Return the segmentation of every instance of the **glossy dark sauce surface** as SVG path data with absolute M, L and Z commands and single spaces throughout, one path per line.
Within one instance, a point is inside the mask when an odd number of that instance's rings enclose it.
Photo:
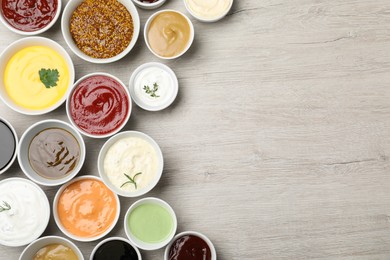
M 185 235 L 180 237 L 174 241 L 170 248 L 169 253 L 168 259 L 171 260 L 211 260 L 211 252 L 210 248 L 206 242 L 201 238 L 197 236 L 193 235 Z
M 13 133 L 6 123 L 0 120 L 0 170 L 4 169 L 9 164 L 11 160 L 14 155 L 16 147 L 16 142 L 15 137 Z
M 138 260 L 138 256 L 137 253 L 133 247 L 124 241 L 118 240 L 112 240 L 105 243 L 99 247 L 95 254 L 93 258 L 93 260 Z

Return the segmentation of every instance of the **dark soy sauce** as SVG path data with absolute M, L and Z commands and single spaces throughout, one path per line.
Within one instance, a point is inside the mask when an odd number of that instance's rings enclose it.
M 16 147 L 16 142 L 15 137 L 12 131 L 6 123 L 0 120 L 0 170 L 2 170 L 6 167 L 8 166 L 14 155 Z
M 93 260 L 138 260 L 138 256 L 137 253 L 133 247 L 126 242 L 121 240 L 111 240 L 101 245 L 96 252 L 93 258 Z

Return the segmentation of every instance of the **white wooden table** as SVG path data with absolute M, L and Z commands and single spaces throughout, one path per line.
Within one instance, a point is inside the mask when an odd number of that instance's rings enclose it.
M 219 23 L 205 24 L 193 20 L 196 31 L 195 42 L 188 54 L 175 61 L 162 61 L 177 73 L 180 84 L 179 96 L 173 106 L 161 112 L 148 112 L 136 107 L 125 129 L 142 131 L 152 136 L 161 146 L 166 164 L 162 179 L 156 188 L 147 195 L 162 198 L 172 205 L 178 215 L 178 231 L 195 230 L 206 234 L 215 244 L 219 259 L 227 260 L 264 259 L 390 259 L 390 0 L 236 0 L 230 15 Z M 113 73 L 127 84 L 133 70 L 144 62 L 160 61 L 149 52 L 141 36 L 134 50 L 122 60 L 109 65 L 98 65 L 87 63 L 75 56 L 65 44 L 58 21 L 55 27 L 42 35 L 56 40 L 68 50 L 75 64 L 76 79 L 88 73 L 99 71 Z M 12 122 L 20 136 L 27 127 L 33 123 L 48 118 L 67 120 L 64 106 L 47 115 L 30 117 L 17 114 L 0 102 L 0 115 Z M 105 140 L 85 139 L 88 153 L 81 174 L 98 175 L 96 162 L 99 150 Z M 108 236 L 125 236 L 122 223 L 125 211 L 136 199 L 121 199 L 122 211 L 119 223 Z M 0 25 L 0 51 L 20 37 Z M 18 259 L 23 248 L 11 248 L 0 246 L 0 260 Z M 24 176 L 16 162 L 8 172 L 0 176 L 0 180 L 15 176 Z M 142 252 L 144 260 L 162 259 L 163 250 Z M 182 0 L 171 0 L 162 8 L 170 8 L 186 12 Z M 97 242 L 77 243 L 87 258 Z M 61 235 L 52 218 L 44 235 Z M 142 26 L 154 11 L 140 11 Z M 43 187 L 51 202 L 58 187 L 51 188 Z

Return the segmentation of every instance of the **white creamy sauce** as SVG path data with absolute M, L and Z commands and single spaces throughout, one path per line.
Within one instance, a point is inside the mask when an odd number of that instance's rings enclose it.
M 104 171 L 111 183 L 116 187 L 128 192 L 136 191 L 148 186 L 156 177 L 158 168 L 158 159 L 156 151 L 150 143 L 141 138 L 135 137 L 127 137 L 119 140 L 109 148 L 104 159 Z M 132 178 L 139 172 L 143 173 L 136 176 L 135 181 L 137 184 L 137 189 L 135 189 L 135 185 L 130 183 L 125 185 L 121 189 L 121 185 L 130 180 L 123 174 L 125 173 Z
M 163 105 L 167 103 L 172 96 L 174 92 L 174 83 L 172 78 L 169 73 L 159 67 L 155 66 L 156 67 L 149 67 L 142 70 L 136 75 L 134 82 L 134 92 L 137 98 L 144 103 L 150 106 L 154 107 L 158 107 Z M 157 91 L 154 92 L 155 95 L 152 97 L 153 93 L 149 93 L 145 90 L 145 86 L 152 90 L 154 89 L 154 84 L 157 84 Z
M 47 214 L 49 206 L 47 200 L 39 189 L 33 185 L 27 182 L 19 180 L 10 180 L 0 184 L 0 205 L 4 208 L 4 201 L 10 205 L 11 209 L 0 212 L 0 242 L 7 244 L 15 244 L 24 245 L 39 237 L 46 227 L 48 222 L 48 218 Z
M 218 18 L 227 12 L 232 0 L 186 0 L 188 6 L 195 15 L 203 19 L 210 20 Z

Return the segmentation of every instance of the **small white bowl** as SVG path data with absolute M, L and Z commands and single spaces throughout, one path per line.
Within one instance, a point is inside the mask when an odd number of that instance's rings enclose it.
M 191 46 L 193 42 L 195 34 L 194 28 L 192 23 L 190 19 L 184 14 L 176 10 L 166 9 L 167 10 L 162 10 L 157 12 L 150 16 L 145 25 L 144 30 L 144 38 L 147 46 L 150 51 L 157 57 L 162 59 L 169 60 L 175 59 L 181 56 L 186 53 Z M 169 57 L 167 57 L 161 56 L 154 51 L 151 47 L 149 43 L 148 37 L 148 33 L 151 22 L 153 21 L 156 16 L 164 12 L 174 12 L 179 14 L 183 16 L 187 21 L 190 27 L 190 38 L 188 43 L 186 47 L 182 52 L 175 56 Z
M 91 73 L 84 76 L 77 81 L 73 86 L 66 101 L 66 112 L 69 120 L 74 127 L 81 133 L 86 136 L 93 138 L 106 138 L 111 136 L 119 132 L 127 123 L 130 117 L 132 110 L 132 103 L 131 98 L 129 92 L 127 88 L 121 80 L 114 76 L 110 74 L 101 72 L 97 72 L 95 73 Z M 71 99 L 74 92 L 74 91 L 79 84 L 86 79 L 93 76 L 105 76 L 115 80 L 116 81 L 122 86 L 127 96 L 129 105 L 128 112 L 125 117 L 125 119 L 121 125 L 114 130 L 106 134 L 100 134 L 102 135 L 88 133 L 79 127 L 75 122 L 71 114 L 70 109 L 70 99 Z
M 84 141 L 80 133 L 69 124 L 59 120 L 52 119 L 48 120 L 44 120 L 36 123 L 29 127 L 23 134 L 20 140 L 18 148 L 18 161 L 21 168 L 23 172 L 28 178 L 37 183 L 44 186 L 55 186 L 63 184 L 67 182 L 76 176 L 81 169 L 85 160 L 86 150 Z M 79 161 L 77 165 L 73 170 L 73 171 L 62 178 L 56 179 L 52 179 L 46 178 L 38 174 L 31 166 L 29 159 L 29 150 L 30 144 L 34 137 L 39 133 L 44 130 L 51 128 L 58 128 L 63 129 L 67 131 L 73 135 L 76 139 L 79 145 L 80 149 L 80 156 Z
M 76 178 L 65 184 L 58 190 L 54 198 L 53 205 L 53 214 L 55 222 L 57 226 L 61 231 L 63 233 L 70 238 L 77 241 L 84 242 L 88 242 L 95 241 L 102 238 L 112 231 L 118 221 L 120 214 L 120 202 L 118 197 L 114 192 L 113 194 L 115 198 L 116 202 L 116 207 L 117 209 L 115 218 L 110 227 L 103 233 L 99 235 L 92 237 L 82 237 L 75 235 L 70 232 L 63 226 L 59 217 L 58 214 L 57 208 L 59 199 L 63 191 L 70 185 L 78 181 L 92 179 L 98 181 L 102 181 L 101 179 L 95 176 L 89 175 L 85 175 Z
M 23 246 L 28 244 L 40 237 L 45 230 L 49 222 L 50 216 L 50 206 L 49 201 L 44 191 L 35 183 L 29 180 L 22 178 L 13 177 L 0 181 L 0 203 L 2 206 L 5 200 L 10 205 L 9 214 L 7 210 L 0 214 L 0 245 L 15 247 Z M 12 232 L 16 233 L 19 229 L 19 232 L 12 237 Z M 5 187 L 9 187 L 8 191 Z M 21 236 L 23 235 L 27 234 L 27 236 Z
M 34 259 L 35 254 L 42 248 L 52 244 L 58 244 L 69 247 L 75 254 L 78 258 L 80 260 L 84 260 L 84 256 L 83 256 L 81 251 L 80 250 L 74 243 L 67 239 L 62 237 L 56 236 L 48 236 L 37 239 L 33 242 L 24 249 L 19 258 L 19 260 L 29 260 Z
M 69 55 L 61 45 L 52 40 L 46 38 L 40 37 L 26 37 L 28 38 L 23 38 L 14 42 L 10 45 L 1 53 L 0 58 L 0 97 L 7 106 L 13 110 L 20 113 L 27 115 L 40 115 L 45 114 L 54 110 L 64 103 L 70 91 L 74 81 L 75 77 L 74 65 Z M 19 51 L 27 47 L 31 47 L 32 46 L 44 46 L 52 49 L 61 55 L 67 63 L 69 75 L 69 84 L 66 92 L 61 99 L 50 107 L 45 109 L 37 110 L 28 109 L 18 105 L 9 97 L 5 89 L 4 82 L 4 74 L 6 66 L 10 58 Z
M 217 256 L 215 248 L 213 244 L 209 238 L 202 234 L 198 232 L 192 231 L 184 231 L 186 232 L 182 232 L 176 235 L 173 239 L 167 246 L 165 250 L 164 256 L 164 260 L 169 260 L 169 252 L 172 245 L 176 240 L 183 236 L 187 235 L 191 235 L 196 236 L 200 238 L 206 242 L 210 249 L 211 253 L 211 260 L 217 260 Z
M 40 34 L 46 31 L 52 27 L 55 24 L 59 17 L 61 12 L 62 4 L 62 0 L 57 0 L 57 10 L 55 15 L 52 21 L 44 27 L 38 30 L 29 32 L 20 30 L 15 28 L 7 22 L 5 18 L 4 17 L 3 11 L 1 9 L 0 12 L 0 20 L 4 25 L 7 28 L 11 31 L 18 34 L 26 36 L 31 36 Z
M 128 54 L 135 45 L 138 39 L 140 30 L 140 20 L 139 15 L 137 9 L 131 1 L 127 0 L 117 0 L 126 7 L 130 14 L 133 20 L 133 35 L 131 40 L 127 48 L 117 55 L 113 57 L 100 59 L 89 56 L 79 49 L 74 41 L 70 32 L 70 22 L 72 15 L 75 10 L 84 0 L 70 0 L 64 9 L 61 21 L 61 28 L 63 36 L 66 42 L 69 47 L 77 56 L 86 61 L 93 63 L 101 64 L 106 63 L 111 63 L 116 61 L 122 58 Z
M 162 174 L 164 165 L 163 156 L 160 148 L 158 144 L 149 136 L 141 132 L 133 131 L 126 131 L 118 134 L 112 137 L 108 140 L 106 142 L 101 149 L 98 158 L 98 168 L 99 174 L 101 178 L 106 185 L 110 189 L 117 194 L 124 197 L 136 197 L 141 196 L 145 194 L 151 190 L 156 186 L 160 179 Z M 123 138 L 127 138 L 128 137 L 135 137 L 140 138 L 146 141 L 153 147 L 156 152 L 158 159 L 158 164 L 159 162 L 158 168 L 155 179 L 147 186 L 142 189 L 132 192 L 127 192 L 123 190 L 118 188 L 111 182 L 107 176 L 104 171 L 104 160 L 107 153 L 110 148 L 114 144 L 119 140 Z
M 151 63 L 146 63 L 138 67 L 132 74 L 129 84 L 129 91 L 132 98 L 137 105 L 145 110 L 150 111 L 158 111 L 162 110 L 166 108 L 172 104 L 176 98 L 178 93 L 178 80 L 175 74 L 171 68 L 164 64 L 156 62 L 149 62 Z M 135 82 L 139 73 L 143 70 L 152 67 L 156 67 L 163 70 L 170 75 L 172 84 L 172 94 L 166 99 L 164 103 L 156 106 L 153 106 L 146 103 L 140 98 L 136 95 L 135 90 Z
M 0 170 L 0 175 L 8 170 L 14 162 L 17 156 L 18 138 L 17 134 L 14 128 L 11 124 L 11 123 L 4 119 L 5 118 L 0 117 L 0 122 L 2 122 L 8 127 L 12 134 L 14 138 L 14 148 L 13 155 L 9 161 L 6 166 L 1 169 Z M 0 137 L 0 139 L 2 138 L 4 137 Z
M 142 257 L 140 252 L 139 249 L 128 240 L 124 238 L 120 237 L 111 237 L 103 240 L 95 246 L 91 254 L 89 259 L 92 260 L 93 260 L 96 253 L 99 248 L 104 244 L 110 241 L 120 240 L 121 241 L 125 242 L 131 246 L 136 252 L 137 254 L 138 260 L 142 260 Z M 114 258 L 113 260 L 115 260 Z
M 177 220 L 176 215 L 174 211 L 170 205 L 166 202 L 160 199 L 152 197 L 148 197 L 139 200 L 132 204 L 129 208 L 125 216 L 124 221 L 125 232 L 130 241 L 134 244 L 139 248 L 145 250 L 156 250 L 161 248 L 165 246 L 172 240 L 175 235 L 177 228 Z M 173 222 L 173 228 L 171 234 L 163 241 L 159 243 L 147 243 L 136 238 L 132 233 L 130 229 L 128 224 L 128 220 L 130 216 L 134 209 L 141 205 L 145 204 L 147 203 L 153 203 L 163 207 L 168 211 L 172 218 Z
M 148 10 L 155 9 L 163 5 L 166 1 L 167 0 L 159 0 L 156 2 L 152 3 L 142 2 L 138 0 L 132 0 L 136 6 L 140 7 L 140 8 Z
M 228 8 L 222 13 L 218 16 L 210 18 L 201 17 L 192 10 L 187 1 L 188 0 L 183 0 L 184 2 L 184 4 L 188 12 L 196 19 L 202 22 L 209 23 L 216 22 L 222 19 L 228 14 L 231 9 L 234 0 L 230 0 L 230 2 Z

